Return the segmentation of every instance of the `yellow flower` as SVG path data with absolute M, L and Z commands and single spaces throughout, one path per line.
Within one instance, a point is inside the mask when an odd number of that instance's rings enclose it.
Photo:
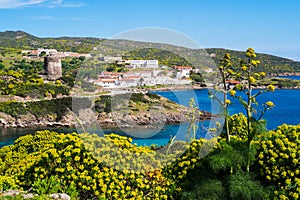
M 225 103 L 228 105 L 231 104 L 231 101 L 228 99 L 227 98 Z
M 268 85 L 267 88 L 269 90 L 272 92 L 276 91 L 275 90 L 275 86 L 273 85 Z
M 71 153 L 68 151 L 63 154 L 67 157 L 71 156 Z
M 264 72 L 260 72 L 260 76 L 265 77 L 266 75 L 266 73 Z
M 246 56 L 249 57 L 255 58 L 256 56 L 256 55 L 253 49 L 252 48 L 248 48 L 246 52 Z
M 247 70 L 247 66 L 243 65 L 242 68 L 243 71 L 246 71 Z
M 256 79 L 252 76 L 250 76 L 250 80 L 249 78 L 250 83 L 256 83 Z
M 77 161 L 81 160 L 80 159 L 80 157 L 79 156 L 75 156 L 74 160 Z
M 299 197 L 300 196 L 296 193 L 294 193 L 293 196 L 294 199 L 298 199 Z
M 231 96 L 235 96 L 236 92 L 235 90 L 230 90 L 230 94 Z
M 233 70 L 229 69 L 227 71 L 230 75 L 234 74 Z
M 224 58 L 225 59 L 231 59 L 231 55 L 229 53 L 225 53 Z
M 254 60 L 252 60 L 251 63 L 253 66 L 257 66 L 257 62 Z
M 266 105 L 269 107 L 274 107 L 275 106 L 273 102 L 269 101 L 265 103 L 267 104 Z

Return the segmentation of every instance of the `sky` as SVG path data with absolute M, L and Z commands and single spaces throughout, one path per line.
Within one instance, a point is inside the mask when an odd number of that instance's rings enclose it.
M 71 0 L 0 0 L 0 31 L 15 30 L 21 30 L 40 37 L 80 36 L 87 37 L 110 38 L 120 33 L 135 29 L 141 29 L 145 27 L 154 27 L 177 31 L 197 42 L 202 48 L 225 48 L 237 50 L 245 50 L 250 46 L 258 52 L 267 53 L 300 61 L 300 0 L 253 0 L 247 1 L 235 0 Z

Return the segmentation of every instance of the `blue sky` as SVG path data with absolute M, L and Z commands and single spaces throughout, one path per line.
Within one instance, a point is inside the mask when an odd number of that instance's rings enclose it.
M 214 47 L 219 47 L 240 50 L 244 50 L 248 47 L 252 47 L 258 52 L 263 52 L 290 58 L 296 60 L 300 60 L 300 16 L 299 11 L 300 5 L 300 1 L 296 0 L 262 0 L 264 1 L 255 0 L 250 1 L 216 0 L 97 0 L 0 0 L 0 31 L 13 30 L 22 30 L 37 36 L 42 37 L 75 36 L 88 36 L 104 38 L 109 38 L 114 35 L 127 30 L 146 27 L 158 27 L 170 29 L 178 31 L 192 38 L 205 48 Z

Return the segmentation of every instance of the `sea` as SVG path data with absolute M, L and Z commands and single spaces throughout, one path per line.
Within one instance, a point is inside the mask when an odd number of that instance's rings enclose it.
M 268 130 L 272 130 L 283 124 L 295 125 L 300 124 L 300 90 L 296 89 L 279 89 L 272 92 L 264 93 L 256 98 L 259 105 L 263 105 L 266 101 L 271 101 L 276 105 L 271 109 L 267 110 L 263 118 L 267 123 L 266 125 Z M 185 140 L 190 126 L 187 122 L 179 124 L 164 125 L 158 129 L 148 129 L 138 128 L 130 129 L 131 128 L 123 129 L 118 128 L 110 129 L 102 129 L 95 133 L 100 135 L 104 134 L 115 133 L 133 138 L 133 143 L 135 143 L 139 146 L 149 146 L 153 145 L 158 146 L 164 146 L 169 142 L 171 138 L 175 138 L 178 140 Z M 191 98 L 195 99 L 196 106 L 201 110 L 207 111 L 216 114 L 220 113 L 219 105 L 216 100 L 212 100 L 209 96 L 209 89 L 198 89 L 196 90 L 181 90 L 159 91 L 153 92 L 169 99 L 170 100 L 183 105 L 188 106 Z M 12 144 L 20 136 L 32 133 L 39 130 L 43 130 L 45 128 L 39 128 L 21 129 L 15 128 L 13 129 L 0 129 L 0 147 Z M 198 138 L 203 137 L 207 137 L 207 130 L 215 124 L 215 121 L 204 121 L 196 124 L 197 129 L 196 136 Z M 245 110 L 237 98 L 228 97 L 232 103 L 229 107 L 229 114 L 235 114 L 241 112 L 245 114 Z M 76 129 L 72 128 L 55 128 L 50 130 L 56 131 L 62 133 L 67 133 L 76 132 Z M 256 113 L 256 117 L 259 117 L 263 108 L 262 106 L 256 106 L 255 109 Z M 300 77 L 294 77 L 292 78 L 300 80 Z M 253 90 L 254 94 L 260 90 Z M 237 91 L 237 95 L 244 95 Z

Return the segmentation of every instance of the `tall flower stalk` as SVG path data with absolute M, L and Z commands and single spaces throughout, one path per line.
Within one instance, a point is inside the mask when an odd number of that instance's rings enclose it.
M 228 144 L 230 141 L 230 133 L 228 121 L 229 116 L 228 111 L 228 105 L 231 103 L 229 99 L 228 101 L 227 95 L 230 89 L 227 85 L 227 82 L 226 82 L 230 77 L 234 75 L 234 73 L 232 69 L 231 58 L 230 54 L 228 53 L 227 52 L 224 56 L 224 57 L 220 62 L 219 70 L 221 77 L 222 85 L 223 89 L 221 90 L 223 94 L 223 102 L 221 101 L 219 101 L 223 109 L 225 117 L 225 121 L 224 123 L 225 127 L 226 137 Z
M 258 105 L 258 102 L 256 100 L 257 97 L 265 92 L 271 91 L 272 93 L 276 88 L 272 85 L 268 85 L 267 89 L 261 90 L 255 93 L 254 93 L 253 89 L 253 85 L 257 83 L 255 82 L 266 75 L 264 72 L 258 73 L 254 73 L 254 68 L 260 64 L 260 60 L 255 60 L 256 56 L 255 52 L 252 48 L 248 48 L 246 52 L 247 61 L 245 64 L 242 60 L 241 65 L 241 73 L 239 77 L 242 83 L 236 86 L 236 89 L 241 91 L 246 94 L 246 97 L 239 96 L 237 97 L 245 109 L 246 110 L 247 124 L 247 164 L 246 169 L 248 173 L 250 171 L 251 157 L 251 144 L 255 136 L 261 129 L 263 121 L 261 119 L 267 110 L 275 105 L 271 102 L 267 102 L 263 105 L 264 109 L 261 111 L 261 115 L 257 118 L 255 118 L 254 113 L 255 112 L 254 105 Z

